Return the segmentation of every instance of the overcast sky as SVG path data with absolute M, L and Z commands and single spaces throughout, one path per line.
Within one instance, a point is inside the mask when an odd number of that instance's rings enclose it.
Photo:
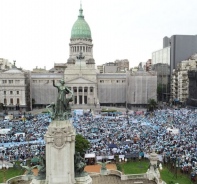
M 180 34 L 193 35 L 197 34 L 197 15 L 196 11 L 197 5 L 197 0 L 83 0 L 82 5 L 84 12 L 85 19 L 91 28 L 92 37 L 94 46 L 93 51 L 94 58 L 97 65 L 115 61 L 117 59 L 128 59 L 130 62 L 130 67 L 137 66 L 139 62 L 146 62 L 151 56 L 153 51 L 162 49 L 162 41 L 164 36 L 170 36 L 176 34 Z M 16 60 L 16 65 L 25 69 L 32 69 L 37 66 L 43 68 L 45 65 L 47 69 L 53 68 L 54 62 L 67 62 L 69 55 L 69 44 L 72 26 L 77 19 L 80 5 L 80 0 L 0 0 L 0 58 L 5 58 L 11 61 Z

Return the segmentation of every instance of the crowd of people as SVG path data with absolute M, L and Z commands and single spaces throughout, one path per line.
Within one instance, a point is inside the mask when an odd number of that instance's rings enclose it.
M 110 116 L 94 115 L 90 112 L 82 115 L 74 114 L 73 119 L 73 125 L 76 129 L 77 134 L 80 134 L 90 141 L 90 150 L 87 150 L 87 154 L 94 153 L 98 159 L 100 156 L 107 157 L 116 155 L 120 155 L 120 158 L 124 160 L 126 158 L 146 157 L 154 149 L 160 156 L 160 161 L 165 163 L 172 162 L 184 172 L 188 172 L 197 173 L 197 114 L 194 110 L 183 108 L 185 109 L 173 110 L 175 109 L 156 110 L 152 113 L 140 113 L 130 112 L 128 116 L 124 115 Z M 44 136 L 51 121 L 49 114 L 41 114 L 29 120 L 0 121 L 0 128 L 10 129 L 9 134 L 1 135 L 0 142 L 0 157 L 11 160 L 26 159 L 35 155 L 44 154 L 45 147 Z M 19 133 L 26 133 L 24 135 Z

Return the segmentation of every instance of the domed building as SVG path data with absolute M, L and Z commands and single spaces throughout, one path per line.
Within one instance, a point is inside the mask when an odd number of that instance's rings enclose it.
M 67 64 L 75 64 L 76 60 L 77 62 L 77 56 L 79 55 L 79 51 L 83 53 L 85 57 L 84 59 L 86 63 L 87 64 L 91 64 L 91 65 L 95 64 L 95 62 L 93 58 L 93 48 L 91 32 L 90 28 L 88 24 L 85 20 L 83 15 L 83 11 L 82 6 L 81 4 L 79 11 L 79 15 L 78 18 L 74 24 L 71 31 L 71 35 L 69 47 L 70 47 L 69 59 L 67 60 Z
M 135 74 L 131 74 L 128 70 L 129 70 L 129 61 L 126 62 L 128 66 L 125 65 L 125 60 L 121 60 L 114 63 L 110 62 L 103 65 L 103 72 L 101 73 L 96 68 L 93 53 L 92 33 L 89 25 L 84 18 L 82 6 L 80 4 L 79 14 L 76 20 L 72 26 L 69 47 L 69 57 L 65 63 L 55 63 L 53 69 L 39 73 L 32 70 L 31 77 L 32 98 L 35 100 L 34 107 L 45 107 L 45 105 L 50 104 L 52 99 L 56 99 L 57 95 L 57 90 L 53 87 L 52 80 L 53 78 L 57 84 L 60 79 L 64 78 L 66 84 L 73 92 L 73 102 L 71 102 L 71 109 L 93 109 L 102 106 L 128 106 L 126 107 L 146 105 L 150 97 L 156 99 L 157 76 L 152 72 L 139 72 Z
M 69 46 L 70 50 L 69 53 L 69 57 L 67 61 L 67 67 L 64 72 L 64 78 L 66 83 L 74 93 L 74 100 L 72 105 L 77 108 L 82 108 L 94 106 L 98 105 L 97 92 L 97 81 L 96 77 L 98 72 L 95 68 L 95 61 L 93 57 L 93 48 L 91 31 L 89 26 L 87 22 L 85 21 L 83 13 L 82 5 L 80 5 L 79 13 L 78 18 L 75 22 L 72 28 L 71 32 L 71 36 Z

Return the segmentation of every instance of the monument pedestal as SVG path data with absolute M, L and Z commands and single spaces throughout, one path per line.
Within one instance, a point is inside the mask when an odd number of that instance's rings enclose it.
M 41 180 L 33 179 L 31 182 L 31 184 L 47 184 L 45 180 Z
M 49 184 L 73 184 L 75 183 L 74 172 L 74 164 L 75 142 L 75 131 L 72 125 L 72 124 L 71 120 L 67 120 L 61 121 L 55 120 L 51 122 L 45 135 L 46 149 L 46 183 Z
M 81 177 L 77 177 L 75 178 L 76 182 L 76 184 L 92 184 L 92 178 L 88 175 Z
M 108 175 L 109 173 L 107 169 L 100 169 L 100 174 L 103 175 Z

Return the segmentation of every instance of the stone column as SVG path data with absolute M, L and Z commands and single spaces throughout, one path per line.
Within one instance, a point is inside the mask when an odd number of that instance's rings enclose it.
M 77 87 L 77 104 L 79 104 L 79 87 Z
M 94 103 L 96 104 L 94 104 L 96 108 L 97 104 L 97 87 L 95 86 L 93 90 L 94 90 L 94 94 L 95 102 Z
M 71 90 L 73 93 L 73 101 L 71 102 L 73 106 L 74 102 L 74 88 L 75 87 L 71 86 Z
M 49 184 L 74 184 L 75 182 L 74 167 L 74 163 L 75 141 L 75 131 L 71 123 L 72 123 L 71 120 L 67 120 L 61 121 L 53 120 L 55 121 L 52 121 L 48 128 L 48 130 L 45 135 L 46 149 L 46 183 Z
M 84 87 L 82 87 L 82 91 L 83 89 L 82 94 L 82 104 L 84 104 Z
M 88 104 L 90 104 L 90 87 L 87 87 L 87 94 Z

